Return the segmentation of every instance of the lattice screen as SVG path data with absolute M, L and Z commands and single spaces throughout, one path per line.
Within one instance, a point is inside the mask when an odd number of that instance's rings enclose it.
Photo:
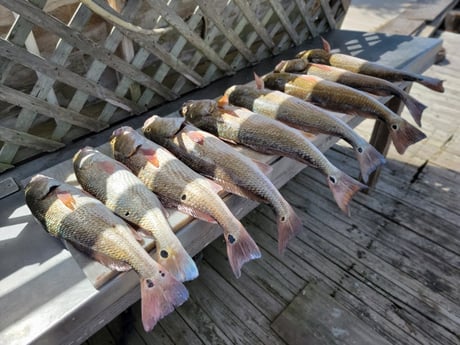
M 91 0 L 111 16 L 105 20 L 77 0 L 0 0 L 0 107 L 0 172 L 40 153 L 59 149 L 71 140 L 91 132 L 97 132 L 123 118 L 139 114 L 154 106 L 176 98 L 192 89 L 204 86 L 215 80 L 312 37 L 339 26 L 348 8 L 349 0 L 277 0 L 230 0 L 226 1 L 193 0 L 172 1 L 154 0 Z M 116 17 L 143 29 L 136 33 L 119 25 Z

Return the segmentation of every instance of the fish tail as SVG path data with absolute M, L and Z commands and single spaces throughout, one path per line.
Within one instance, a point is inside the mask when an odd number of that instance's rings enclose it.
M 154 256 L 154 260 L 156 261 L 174 276 L 177 280 L 182 282 L 192 280 L 198 277 L 199 273 L 196 265 L 194 261 L 187 252 L 177 238 L 175 238 L 175 243 L 165 246 L 158 245 L 157 250 Z
M 417 81 L 421 84 L 432 90 L 443 93 L 444 92 L 443 81 L 443 80 L 436 78 L 425 76 L 421 76 L 421 78 Z
M 402 119 L 397 123 L 391 124 L 389 129 L 391 138 L 396 149 L 399 154 L 403 154 L 410 145 L 414 144 L 423 139 L 427 137 L 425 134 L 414 126 L 407 122 Z
M 334 176 L 330 175 L 328 177 L 328 183 L 331 190 L 334 198 L 337 204 L 342 211 L 350 217 L 349 205 L 348 207 L 349 202 L 354 195 L 354 194 L 363 189 L 367 189 L 367 186 L 357 181 L 341 171 L 337 169 L 337 172 Z
M 283 255 L 289 240 L 295 237 L 301 230 L 303 226 L 301 220 L 295 212 L 293 208 L 286 202 L 286 207 L 287 212 L 278 215 L 277 221 L 278 229 L 278 250 L 281 256 Z
M 376 170 L 379 166 L 385 164 L 386 161 L 384 156 L 378 151 L 370 144 L 366 142 L 363 142 L 363 145 L 359 146 L 355 150 L 357 158 L 360 165 L 361 176 L 364 182 L 367 183 L 370 174 Z
M 421 119 L 423 111 L 427 108 L 427 106 L 420 102 L 412 96 L 406 93 L 404 93 L 404 95 L 403 99 L 412 117 L 418 126 L 421 127 Z
M 179 306 L 187 300 L 189 295 L 185 286 L 174 278 L 170 273 L 164 270 L 163 271 L 159 265 L 160 269 L 153 277 L 141 278 L 140 282 L 141 286 L 141 299 L 142 321 L 144 329 L 147 332 L 151 331 L 158 321 L 173 311 L 175 307 Z
M 251 260 L 260 258 L 261 256 L 260 250 L 254 241 L 244 227 L 240 224 L 240 228 L 237 236 L 230 233 L 226 233 L 225 237 L 227 248 L 227 253 L 230 265 L 236 277 L 239 278 L 241 275 L 241 268 L 243 264 Z

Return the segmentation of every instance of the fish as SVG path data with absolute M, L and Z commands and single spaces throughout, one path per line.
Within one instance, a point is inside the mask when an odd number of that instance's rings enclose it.
M 393 112 L 387 107 L 376 99 L 365 93 L 347 86 L 325 80 L 316 76 L 308 75 L 302 75 L 282 72 L 284 73 L 270 73 L 264 76 L 263 81 L 266 88 L 282 91 L 288 94 L 313 103 L 330 110 L 367 117 L 376 118 L 382 121 L 386 124 L 393 143 L 398 153 L 403 154 L 409 146 L 418 142 L 426 138 L 424 133 L 401 117 Z
M 432 90 L 439 92 L 444 92 L 443 81 L 439 79 L 390 67 L 345 54 L 337 53 L 331 53 L 331 48 L 328 42 L 323 39 L 323 49 L 315 49 L 300 51 L 295 57 L 297 58 L 306 59 L 311 62 L 327 65 L 344 69 L 353 72 L 372 76 L 392 82 L 409 81 L 418 83 Z
M 300 162 L 319 169 L 327 178 L 328 185 L 338 206 L 345 214 L 350 215 L 349 202 L 355 193 L 368 187 L 355 180 L 336 167 L 323 155 L 319 149 L 308 140 L 300 131 L 281 122 L 253 112 L 245 108 L 228 105 L 225 97 L 218 102 L 214 100 L 191 100 L 184 103 L 179 112 L 190 123 L 225 140 L 243 145 L 262 153 L 289 157 Z
M 195 263 L 172 230 L 167 220 L 162 205 L 156 195 L 149 190 L 142 181 L 135 176 L 128 168 L 112 158 L 91 147 L 84 147 L 73 156 L 73 167 L 77 180 L 84 190 L 88 192 L 104 203 L 111 211 L 127 221 L 138 226 L 148 235 L 155 239 L 156 250 L 153 256 L 155 261 L 159 263 L 177 279 L 182 282 L 195 279 L 198 275 L 198 270 Z
M 405 103 L 410 114 L 418 126 L 421 127 L 421 120 L 423 111 L 428 107 L 394 84 L 384 79 L 348 71 L 344 69 L 327 65 L 311 63 L 306 59 L 293 59 L 291 60 L 283 60 L 276 65 L 273 72 L 282 72 L 313 75 L 330 81 L 339 83 L 359 90 L 364 91 L 381 96 L 395 96 Z
M 120 218 L 115 215 L 101 202 L 80 189 L 47 176 L 39 174 L 33 176 L 25 188 L 25 200 L 32 214 L 49 234 L 55 237 L 64 239 L 94 259 L 117 271 L 126 271 L 132 268 L 140 277 L 142 323 L 145 331 L 151 331 L 157 322 L 187 300 L 189 295 L 186 287 L 150 256 L 137 241 L 128 225 Z
M 185 118 L 169 117 L 161 117 L 154 115 L 146 120 L 142 128 L 144 136 L 167 149 L 195 171 L 219 184 L 228 192 L 253 200 L 270 204 L 277 214 L 278 236 L 278 253 L 283 254 L 288 243 L 302 228 L 302 222 L 293 209 L 266 175 L 272 170 L 269 165 L 252 160 L 225 142 L 213 135 L 185 122 Z
M 298 98 L 279 91 L 266 89 L 263 86 L 263 80 L 256 76 L 258 87 L 254 87 L 250 85 L 234 85 L 225 91 L 225 95 L 230 103 L 234 105 L 244 107 L 258 113 L 280 121 L 292 127 L 308 132 L 329 134 L 342 138 L 352 146 L 360 166 L 361 176 L 364 182 L 367 182 L 369 175 L 385 162 L 385 157 L 343 121 L 336 116 L 326 110 L 304 101 Z
M 234 274 L 238 279 L 241 275 L 241 268 L 245 262 L 261 257 L 260 249 L 240 222 L 231 212 L 218 194 L 222 190 L 220 186 L 198 174 L 182 162 L 165 148 L 149 140 L 129 126 L 123 126 L 113 132 L 110 142 L 114 158 L 124 164 L 152 191 L 157 194 L 164 206 L 175 208 L 194 217 L 210 222 L 216 222 L 222 227 L 226 243 L 229 262 Z

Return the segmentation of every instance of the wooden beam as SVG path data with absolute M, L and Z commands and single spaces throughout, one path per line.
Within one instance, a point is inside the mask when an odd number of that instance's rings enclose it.
M 2 141 L 7 142 L 11 142 L 17 145 L 32 148 L 43 151 L 51 152 L 56 150 L 65 146 L 65 144 L 51 140 L 42 138 L 28 133 L 14 130 L 6 127 L 0 126 L 0 137 Z

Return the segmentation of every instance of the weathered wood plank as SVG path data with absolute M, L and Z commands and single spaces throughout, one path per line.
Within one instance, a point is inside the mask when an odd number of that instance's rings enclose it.
M 354 345 L 374 344 L 379 345 L 391 345 L 388 341 L 371 329 L 328 295 L 321 291 L 319 287 L 309 283 L 302 291 L 276 319 L 272 324 L 272 328 L 290 345 L 302 345 L 306 344 L 329 345 L 335 344 Z
M 240 8 L 241 12 L 246 18 L 265 45 L 275 53 L 277 51 L 274 43 L 272 39 L 265 28 L 265 27 L 258 19 L 250 7 L 249 3 L 245 0 L 234 0 L 235 4 Z
M 0 136 L 2 139 L 2 141 L 9 142 L 13 143 L 17 145 L 22 146 L 33 148 L 39 150 L 50 152 L 66 146 L 62 143 L 51 140 L 43 138 L 24 132 L 18 131 L 1 126 L 0 127 Z M 2 100 L 0 92 L 0 100 Z
M 0 100 L 6 102 L 28 109 L 32 110 L 49 117 L 61 120 L 92 131 L 100 131 L 108 126 L 108 125 L 90 117 L 81 114 L 77 112 L 54 105 L 35 97 L 29 95 L 8 87 L 4 85 L 0 85 Z
M 24 65 L 53 79 L 58 80 L 71 86 L 79 90 L 83 90 L 89 94 L 113 104 L 127 111 L 135 113 L 141 113 L 147 109 L 135 103 L 123 97 L 118 96 L 112 91 L 88 79 L 81 76 L 54 62 L 46 60 L 28 52 L 27 50 L 16 46 L 4 40 L 0 40 L 0 55 Z
M 231 27 L 226 26 L 220 14 L 215 11 L 212 2 L 208 2 L 207 0 L 194 0 L 199 5 L 201 10 L 205 15 L 207 19 L 212 21 L 219 29 L 221 32 L 245 58 L 250 64 L 255 63 L 257 58 L 249 49 L 246 45 L 237 34 Z
M 13 11 L 20 13 L 27 19 L 35 24 L 53 32 L 61 37 L 73 46 L 78 48 L 86 53 L 103 62 L 114 69 L 136 81 L 140 84 L 153 89 L 164 98 L 168 100 L 176 99 L 176 95 L 172 93 L 169 89 L 151 79 L 148 75 L 136 69 L 122 59 L 111 53 L 104 48 L 89 39 L 83 35 L 68 28 L 65 24 L 41 11 L 34 6 L 23 0 L 18 0 L 13 2 L 6 0 L 0 0 L 0 4 Z
M 300 40 L 298 35 L 294 30 L 291 25 L 288 15 L 282 6 L 279 1 L 271 0 L 269 0 L 269 2 L 274 11 L 278 17 L 284 28 L 289 35 L 292 40 L 296 45 L 300 44 Z
M 142 324 L 141 315 L 141 302 L 139 301 L 134 304 L 134 305 L 130 307 L 134 319 L 133 323 L 136 330 L 139 335 L 142 339 L 145 345 L 175 345 L 168 335 L 162 327 L 161 325 L 161 321 L 159 322 L 152 332 L 147 333 L 144 329 Z

